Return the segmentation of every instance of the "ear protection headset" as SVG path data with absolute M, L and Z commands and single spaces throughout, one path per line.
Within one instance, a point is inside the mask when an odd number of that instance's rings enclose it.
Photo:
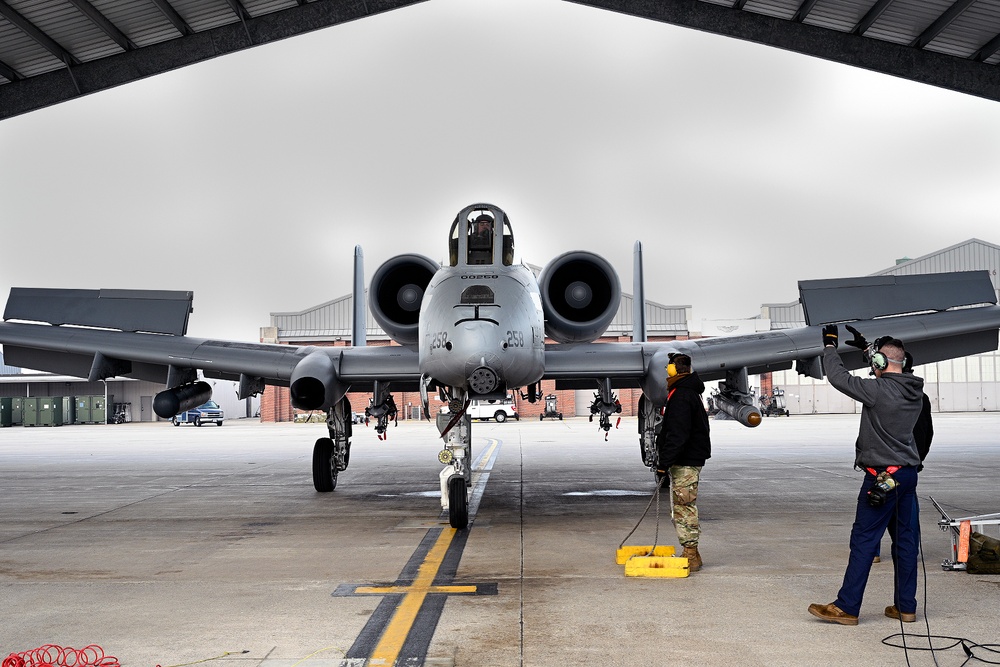
M 885 336 L 877 339 L 873 344 L 869 362 L 872 369 L 881 371 L 885 370 L 890 362 L 900 364 L 904 363 L 906 359 L 896 359 L 890 358 L 879 350 L 884 345 L 892 341 L 891 337 Z

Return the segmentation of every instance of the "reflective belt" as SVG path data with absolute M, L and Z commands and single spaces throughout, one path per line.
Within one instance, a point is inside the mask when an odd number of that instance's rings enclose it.
M 891 475 L 898 471 L 902 466 L 889 466 L 886 468 L 886 472 Z M 879 473 L 873 468 L 869 467 L 865 469 L 874 476 L 877 476 Z

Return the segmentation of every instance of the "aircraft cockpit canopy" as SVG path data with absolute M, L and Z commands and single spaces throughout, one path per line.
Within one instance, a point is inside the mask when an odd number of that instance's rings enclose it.
M 449 261 L 451 266 L 458 266 L 461 258 L 466 265 L 490 265 L 497 261 L 495 254 L 497 247 L 501 249 L 500 261 L 506 266 L 512 265 L 514 253 L 513 236 L 510 225 L 503 211 L 485 206 L 473 206 L 460 212 L 453 224 L 449 237 Z M 498 226 L 498 217 L 502 220 Z

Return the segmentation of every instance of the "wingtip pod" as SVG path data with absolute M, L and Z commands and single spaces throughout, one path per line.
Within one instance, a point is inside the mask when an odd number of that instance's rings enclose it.
M 291 401 L 294 407 L 304 410 L 326 409 L 335 404 L 346 394 L 347 387 L 340 382 L 333 358 L 322 350 L 313 350 L 297 363 L 292 372 L 289 386 Z

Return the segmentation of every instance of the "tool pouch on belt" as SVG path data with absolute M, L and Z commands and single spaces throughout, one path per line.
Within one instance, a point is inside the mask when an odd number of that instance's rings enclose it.
M 976 532 L 972 532 L 969 543 L 969 555 L 967 563 L 967 572 L 973 574 L 1000 574 L 1000 540 Z

